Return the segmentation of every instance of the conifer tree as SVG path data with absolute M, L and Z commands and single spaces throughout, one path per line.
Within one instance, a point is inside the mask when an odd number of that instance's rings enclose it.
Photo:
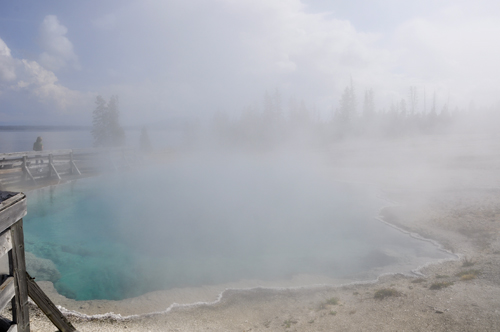
M 96 107 L 93 112 L 93 119 L 92 124 L 93 124 L 91 132 L 94 140 L 93 144 L 95 147 L 104 146 L 108 139 L 108 134 L 106 128 L 106 116 L 107 108 L 106 101 L 99 95 L 96 99 L 95 103 Z
M 355 115 L 355 101 L 354 88 L 351 82 L 351 86 L 346 87 L 341 97 L 340 102 L 340 107 L 339 112 L 340 118 L 342 122 L 347 123 L 351 122 Z
M 373 89 L 370 89 L 365 91 L 364 101 L 363 106 L 363 117 L 367 119 L 371 119 L 373 116 L 375 111 L 374 98 Z
M 125 141 L 125 135 L 124 131 L 119 122 L 118 97 L 114 95 L 110 99 L 107 106 L 108 111 L 107 114 L 108 115 L 107 124 L 108 129 L 110 138 L 110 146 L 116 147 L 124 145 Z
M 125 139 L 125 134 L 123 129 L 119 123 L 118 96 L 112 96 L 107 104 L 100 94 L 96 99 L 96 107 L 93 112 L 93 126 L 91 131 L 94 141 L 94 147 L 116 147 L 124 145 Z
M 417 109 L 418 99 L 417 90 L 416 86 L 410 86 L 409 99 L 409 107 L 410 115 L 415 115 L 416 111 L 417 113 Z

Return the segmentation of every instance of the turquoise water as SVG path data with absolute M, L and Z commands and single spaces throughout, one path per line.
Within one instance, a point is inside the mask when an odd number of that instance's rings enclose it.
M 124 299 L 156 290 L 221 283 L 249 279 L 274 280 L 287 279 L 297 274 L 318 274 L 336 277 L 345 277 L 379 265 L 394 263 L 394 259 L 380 252 L 390 244 L 391 250 L 421 251 L 422 242 L 410 238 L 373 219 L 383 204 L 376 191 L 365 186 L 334 183 L 313 168 L 290 161 L 271 162 L 252 158 L 243 157 L 213 160 L 199 158 L 179 160 L 163 167 L 150 167 L 146 173 L 125 173 L 92 178 L 28 193 L 28 214 L 25 219 L 25 233 L 26 249 L 38 257 L 51 260 L 60 273 L 60 279 L 52 280 L 57 290 L 65 296 L 79 300 L 98 299 Z

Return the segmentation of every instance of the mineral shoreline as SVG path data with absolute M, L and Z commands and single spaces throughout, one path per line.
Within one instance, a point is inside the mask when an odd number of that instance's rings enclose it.
M 444 244 L 446 248 L 462 255 L 464 259 L 427 266 L 421 270 L 425 277 L 417 278 L 397 274 L 380 277 L 376 283 L 366 283 L 341 286 L 281 290 L 259 289 L 232 291 L 226 292 L 219 302 L 211 305 L 199 305 L 173 308 L 169 313 L 119 320 L 112 317 L 97 319 L 87 319 L 69 316 L 79 331 L 207 331 L 332 331 L 444 331 L 489 331 L 500 330 L 500 242 L 497 237 L 500 230 L 500 215 L 490 215 L 500 204 L 500 190 L 494 194 L 488 192 L 457 193 L 451 196 L 436 192 L 434 199 L 443 199 L 428 204 L 425 209 L 409 205 L 386 208 L 383 213 L 385 219 L 401 228 L 432 238 Z M 33 331 L 50 331 L 54 329 L 43 315 L 34 307 L 31 314 Z M 461 208 L 469 211 L 456 216 L 457 209 L 451 208 L 465 198 L 471 203 Z M 384 289 L 394 290 L 394 295 L 381 299 L 374 298 L 378 291 Z M 471 273 L 475 276 L 468 279 L 462 277 Z M 332 298 L 338 299 L 338 304 L 333 304 Z M 422 214 L 413 214 L 416 208 Z
M 365 168 L 353 164 L 345 165 L 335 161 L 331 169 L 335 178 L 375 183 L 399 205 L 384 208 L 380 213 L 383 220 L 404 230 L 438 242 L 446 249 L 460 256 L 459 260 L 430 265 L 421 269 L 422 277 L 418 278 L 398 274 L 381 276 L 377 282 L 346 285 L 338 287 L 332 286 L 278 290 L 258 288 L 247 290 L 227 291 L 217 303 L 172 308 L 168 313 L 119 319 L 112 317 L 86 319 L 69 315 L 70 319 L 79 331 L 300 331 L 500 331 L 500 175 L 498 171 L 498 158 L 490 158 L 487 163 L 478 158 L 481 164 L 458 165 L 447 163 L 434 167 L 432 173 L 424 172 L 419 167 L 388 170 L 385 166 Z M 38 309 L 32 306 L 30 314 L 32 331 L 53 331 L 54 327 Z M 111 312 L 114 308 L 107 303 L 95 301 L 94 305 L 102 312 Z M 130 306 L 143 304 L 138 302 L 130 301 Z M 159 300 L 151 296 L 151 302 Z

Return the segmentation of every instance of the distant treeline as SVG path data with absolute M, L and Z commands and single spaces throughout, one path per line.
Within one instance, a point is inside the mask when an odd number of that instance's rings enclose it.
M 39 131 L 46 132 L 55 131 L 53 132 L 62 131 L 87 131 L 92 128 L 89 126 L 62 125 L 0 125 L 0 131 Z
M 266 93 L 263 102 L 263 107 L 255 106 L 246 108 L 241 115 L 237 117 L 231 116 L 224 112 L 217 112 L 213 119 L 213 132 L 219 143 L 232 145 L 261 146 L 270 146 L 284 142 L 295 142 L 328 143 L 356 137 L 395 138 L 406 136 L 446 133 L 457 120 L 468 113 L 457 108 L 450 111 L 446 103 L 438 109 L 436 105 L 436 97 L 434 93 L 428 102 L 425 98 L 419 102 L 415 87 L 411 87 L 408 99 L 402 99 L 388 108 L 376 110 L 373 90 L 366 90 L 361 104 L 356 98 L 352 85 L 345 88 L 341 96 L 339 104 L 328 119 L 323 118 L 314 107 L 310 108 L 302 101 L 290 99 L 286 109 L 282 105 L 281 94 L 277 91 L 273 94 Z

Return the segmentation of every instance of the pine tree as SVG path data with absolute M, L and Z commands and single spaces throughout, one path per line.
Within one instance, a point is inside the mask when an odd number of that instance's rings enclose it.
M 125 142 L 125 134 L 123 129 L 120 125 L 119 120 L 118 100 L 118 96 L 112 96 L 109 101 L 107 107 L 108 110 L 107 115 L 108 115 L 107 124 L 108 129 L 110 138 L 110 146 L 118 147 L 119 146 L 123 146 Z
M 94 147 L 116 147 L 124 145 L 125 138 L 125 134 L 123 129 L 119 123 L 118 96 L 112 96 L 107 104 L 100 94 L 96 99 L 96 107 L 93 113 L 93 126 L 91 132 L 94 139 Z
M 410 115 L 415 115 L 416 111 L 417 113 L 417 109 L 418 99 L 417 90 L 416 86 L 410 86 L 409 99 L 410 111 Z
M 92 122 L 93 126 L 91 131 L 94 141 L 94 147 L 104 146 L 108 140 L 108 134 L 106 128 L 106 116 L 107 110 L 106 101 L 99 95 L 97 97 L 95 102 L 96 106 L 95 110 L 93 112 L 93 120 Z
M 374 98 L 373 90 L 371 89 L 365 91 L 364 101 L 363 106 L 363 117 L 367 119 L 371 119 L 373 116 L 375 111 Z
M 340 107 L 339 112 L 340 118 L 342 122 L 347 123 L 351 122 L 355 115 L 355 101 L 354 88 L 351 82 L 351 86 L 346 87 L 341 97 L 340 102 Z

